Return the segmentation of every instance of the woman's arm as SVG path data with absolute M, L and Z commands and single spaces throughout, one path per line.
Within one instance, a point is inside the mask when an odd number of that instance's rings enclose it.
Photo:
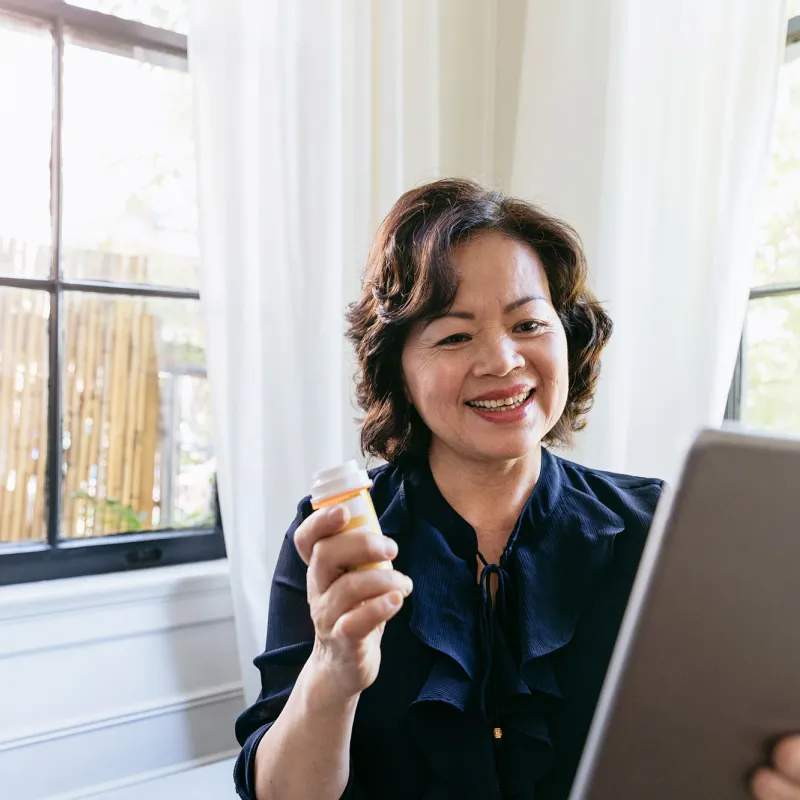
M 255 762 L 256 794 L 258 800 L 296 799 L 301 800 L 340 800 L 348 783 L 350 768 L 350 739 L 358 697 L 347 699 L 330 693 L 320 679 L 318 666 L 310 658 L 302 670 L 286 705 L 275 723 L 262 739 L 257 749 Z
M 297 553 L 308 566 L 306 581 L 309 614 L 314 628 L 314 647 L 276 721 L 260 740 L 255 755 L 254 783 L 257 800 L 339 800 L 348 785 L 350 766 L 350 739 L 359 694 L 376 679 L 380 662 L 380 642 L 386 621 L 396 614 L 412 587 L 409 578 L 394 570 L 369 569 L 349 572 L 353 566 L 395 558 L 397 548 L 393 540 L 370 533 L 355 532 L 338 535 L 347 522 L 347 514 L 339 508 L 312 514 L 297 529 L 293 538 Z

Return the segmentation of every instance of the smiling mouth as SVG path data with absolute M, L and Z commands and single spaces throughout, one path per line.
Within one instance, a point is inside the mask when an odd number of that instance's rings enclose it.
M 477 400 L 465 402 L 468 406 L 485 411 L 491 412 L 496 411 L 506 411 L 516 409 L 525 403 L 531 396 L 535 390 L 532 388 L 526 392 L 505 398 L 494 400 L 479 401 Z

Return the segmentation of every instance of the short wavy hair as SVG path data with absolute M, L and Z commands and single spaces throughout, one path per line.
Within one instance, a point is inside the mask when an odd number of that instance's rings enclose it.
M 357 360 L 356 397 L 365 415 L 361 424 L 361 445 L 364 453 L 395 463 L 427 455 L 431 433 L 409 401 L 400 360 L 408 331 L 416 321 L 438 315 L 453 306 L 459 280 L 451 258 L 454 248 L 483 232 L 498 232 L 531 246 L 545 269 L 554 306 L 567 334 L 569 383 L 566 405 L 561 417 L 545 438 L 545 444 L 570 445 L 573 433 L 583 428 L 592 403 L 600 369 L 600 355 L 612 332 L 612 322 L 587 286 L 587 265 L 580 238 L 573 228 L 534 205 L 462 179 L 443 179 L 408 191 L 395 203 L 376 233 L 367 261 L 361 297 L 347 309 L 347 337 L 354 346 Z

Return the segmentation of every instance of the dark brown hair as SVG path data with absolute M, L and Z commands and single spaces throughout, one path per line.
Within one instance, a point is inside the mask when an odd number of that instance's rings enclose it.
M 401 365 L 401 354 L 410 326 L 417 321 L 443 312 L 453 306 L 459 279 L 451 259 L 453 249 L 479 233 L 493 230 L 528 244 L 538 255 L 548 280 L 553 303 L 565 329 L 568 343 L 569 385 L 565 411 L 544 442 L 569 445 L 572 433 L 585 427 L 585 416 L 591 407 L 600 368 L 600 354 L 612 331 L 611 320 L 587 287 L 587 266 L 581 242 L 573 228 L 532 204 L 486 189 L 470 180 L 443 179 L 408 191 L 397 201 L 377 231 L 368 258 L 361 297 L 347 310 L 348 338 L 354 346 L 358 363 L 357 400 L 365 414 L 360 432 L 363 452 L 394 462 L 427 455 L 431 433 L 408 400 Z

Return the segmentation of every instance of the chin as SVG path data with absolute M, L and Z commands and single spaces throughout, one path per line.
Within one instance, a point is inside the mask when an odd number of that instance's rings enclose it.
M 502 441 L 476 441 L 465 443 L 475 459 L 482 461 L 510 461 L 526 457 L 539 446 L 541 438 L 529 437 L 516 437 Z

